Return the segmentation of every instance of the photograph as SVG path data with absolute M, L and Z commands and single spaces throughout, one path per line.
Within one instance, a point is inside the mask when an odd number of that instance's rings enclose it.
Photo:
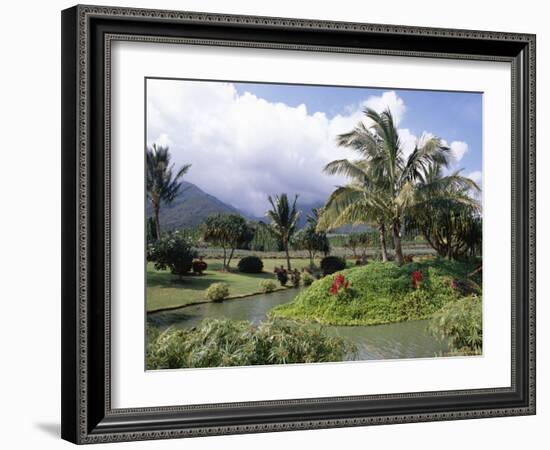
M 483 93 L 360 86 L 338 86 L 166 78 L 145 78 L 144 195 L 144 227 L 145 321 L 145 368 L 151 370 L 322 363 L 419 358 L 480 357 L 483 353 Z
M 276 436 L 302 435 L 300 445 L 313 445 L 322 428 L 353 443 L 353 429 L 376 426 L 357 440 L 384 446 L 388 431 L 406 423 L 424 446 L 427 429 L 441 429 L 433 442 L 447 442 L 449 434 L 466 438 L 451 441 L 462 448 L 474 442 L 495 447 L 484 435 L 519 448 L 541 419 L 519 417 L 537 414 L 537 359 L 536 206 L 537 80 L 537 33 L 544 33 L 543 19 L 516 8 L 507 21 L 478 4 L 479 15 L 462 6 L 438 15 L 439 8 L 422 8 L 400 0 L 402 8 L 371 9 L 293 5 L 279 14 L 256 2 L 250 11 L 223 4 L 183 9 L 66 4 L 60 18 L 61 101 L 47 101 L 60 106 L 61 146 L 61 216 L 42 225 L 61 224 L 61 265 L 48 264 L 61 269 L 61 308 L 48 308 L 57 316 L 43 321 L 60 339 L 60 359 L 36 351 L 58 367 L 51 372 L 61 393 L 61 438 L 76 444 L 162 440 L 256 434 L 252 445 L 282 447 Z M 21 221 L 35 225 L 42 208 L 51 209 L 51 199 L 33 203 L 33 220 Z M 30 364 L 20 366 L 32 376 L 43 364 L 23 351 Z M 52 131 L 49 122 L 38 121 L 36 136 Z M 43 163 L 37 180 L 55 173 Z M 60 161 L 36 147 L 42 161 Z M 513 424 L 525 420 L 520 434 L 502 422 Z M 16 136 L 28 135 L 27 119 Z M 29 278 L 25 263 L 13 265 Z

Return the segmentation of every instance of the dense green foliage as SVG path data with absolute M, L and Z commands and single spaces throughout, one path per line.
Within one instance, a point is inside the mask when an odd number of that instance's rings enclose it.
M 222 247 L 223 251 L 223 264 L 224 270 L 228 270 L 234 254 L 235 249 L 248 245 L 254 237 L 254 229 L 249 225 L 243 217 L 237 214 L 215 214 L 207 218 L 203 227 L 203 241 Z
M 434 314 L 430 323 L 430 330 L 434 336 L 442 340 L 447 340 L 451 348 L 452 352 L 471 354 L 477 354 L 481 353 L 482 343 L 482 301 L 481 297 L 466 297 L 446 305 L 439 311 Z
M 217 302 L 223 301 L 225 298 L 229 297 L 230 292 L 229 289 L 229 285 L 226 283 L 217 282 L 219 283 L 214 283 L 209 286 L 206 290 L 206 298 L 212 301 Z
M 482 241 L 482 228 L 481 207 L 478 203 L 469 197 L 472 188 L 455 182 L 448 182 L 447 177 L 442 176 L 442 168 L 433 165 L 425 174 L 425 178 L 419 185 L 423 200 L 411 209 L 405 221 L 405 229 L 411 232 L 422 234 L 431 247 L 436 250 L 439 256 L 457 259 L 469 256 L 481 255 Z
M 270 230 L 270 228 L 265 226 L 258 222 L 253 224 L 256 230 L 253 238 L 249 245 L 249 249 L 256 252 L 273 252 L 284 251 L 282 243 Z
M 149 333 L 149 341 L 147 349 L 147 369 L 166 369 L 200 367 L 240 366 L 297 363 L 331 362 L 344 360 L 354 349 L 341 338 L 327 336 L 321 327 L 313 325 L 305 325 L 287 321 L 272 320 L 264 322 L 257 326 L 245 321 L 217 320 L 205 320 L 197 328 L 175 330 L 169 329 L 160 333 L 154 330 Z
M 457 300 L 460 296 L 459 291 L 453 288 L 453 280 L 466 278 L 475 268 L 475 264 L 446 260 L 430 260 L 426 261 L 411 263 L 400 266 L 395 263 L 372 262 L 368 264 L 339 272 L 350 282 L 350 291 L 354 294 L 344 302 L 330 292 L 337 275 L 327 276 L 315 282 L 306 290 L 299 294 L 293 302 L 276 307 L 270 312 L 270 316 L 337 325 L 365 325 L 389 323 L 410 320 L 427 319 L 446 304 Z M 419 290 L 412 287 L 412 273 L 418 271 L 422 272 L 422 286 Z
M 320 213 L 320 209 L 313 209 L 311 215 L 308 216 L 306 226 L 297 232 L 294 237 L 292 244 L 295 249 L 307 251 L 310 261 L 310 267 L 314 267 L 314 259 L 317 253 L 323 253 L 324 255 L 328 255 L 330 251 L 330 244 L 326 232 L 317 230 L 318 221 Z
M 326 256 L 321 260 L 320 265 L 322 271 L 324 276 L 329 275 L 341 270 L 345 269 L 346 263 L 342 258 L 335 256 Z
M 188 238 L 180 231 L 166 233 L 159 239 L 148 245 L 147 254 L 147 259 L 154 262 L 155 269 L 160 270 L 170 269 L 171 273 L 179 276 L 180 278 L 190 270 L 192 266 L 193 259 L 197 257 L 197 251 L 192 247 Z
M 263 269 L 263 262 L 258 256 L 253 255 L 247 256 L 242 258 L 238 263 L 238 268 L 240 272 L 245 273 L 262 273 Z

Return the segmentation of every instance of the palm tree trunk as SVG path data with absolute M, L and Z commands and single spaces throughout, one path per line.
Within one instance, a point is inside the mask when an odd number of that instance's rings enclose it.
M 287 265 L 287 270 L 289 271 L 291 270 L 291 266 L 289 254 L 288 242 L 284 242 L 284 246 L 286 255 Z
M 153 205 L 154 210 L 155 222 L 155 226 L 157 239 L 160 239 L 160 221 L 159 219 L 160 205 L 156 204 Z
M 383 262 L 387 262 L 388 261 L 388 257 L 386 245 L 385 234 L 385 226 L 382 222 L 379 226 L 379 234 L 380 244 L 382 256 L 382 260 Z
M 394 244 L 396 262 L 401 266 L 404 262 L 403 254 L 401 245 L 400 224 L 398 220 L 394 220 L 392 224 L 392 233 Z

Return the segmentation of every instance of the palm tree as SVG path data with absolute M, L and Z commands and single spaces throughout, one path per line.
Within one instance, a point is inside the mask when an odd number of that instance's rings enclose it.
M 287 269 L 291 271 L 291 266 L 289 254 L 289 245 L 292 237 L 296 230 L 300 213 L 297 208 L 297 204 L 298 195 L 295 196 L 292 205 L 290 205 L 287 194 L 285 193 L 280 195 L 276 195 L 274 200 L 270 195 L 268 198 L 272 208 L 265 213 L 271 222 L 268 226 L 269 231 L 282 243 L 286 255 L 287 265 Z
M 153 208 L 156 232 L 156 236 L 160 238 L 160 223 L 159 218 L 161 202 L 171 203 L 177 195 L 181 184 L 180 180 L 190 167 L 190 164 L 184 165 L 173 175 L 174 164 L 170 164 L 171 156 L 168 147 L 158 146 L 154 143 L 151 148 L 147 148 L 147 194 Z
M 372 175 L 368 173 L 368 167 L 361 161 L 351 162 L 347 160 L 339 160 L 328 164 L 325 168 L 325 172 L 332 174 L 345 174 L 352 180 L 347 186 L 339 186 L 331 195 L 319 218 L 317 228 L 322 231 L 350 224 L 354 225 L 365 224 L 374 224 L 378 230 L 381 255 L 384 262 L 388 261 L 386 238 L 387 206 L 383 199 L 385 191 L 378 189 L 371 181 Z
M 412 153 L 407 158 L 391 113 L 388 109 L 380 114 L 368 107 L 363 114 L 374 123 L 368 128 L 362 121 L 350 132 L 339 135 L 337 141 L 340 146 L 348 147 L 358 153 L 360 159 L 353 161 L 345 159 L 331 162 L 324 168 L 328 174 L 344 174 L 352 180 L 348 185 L 337 189 L 328 201 L 338 205 L 337 209 L 342 211 L 341 221 L 352 218 L 357 221 L 374 222 L 378 225 L 389 226 L 392 234 L 396 262 L 401 265 L 404 261 L 401 240 L 401 231 L 405 215 L 425 199 L 420 194 L 419 185 L 424 191 L 430 189 L 430 181 L 424 176 L 431 166 L 441 168 L 448 167 L 450 160 L 450 149 L 436 137 L 424 137 L 416 144 Z M 476 184 L 455 173 L 448 177 L 441 177 L 437 183 L 450 182 Z M 345 206 L 350 210 L 343 214 Z
M 417 201 L 406 220 L 406 230 L 420 232 L 440 257 L 457 258 L 465 254 L 473 255 L 481 249 L 481 206 L 479 202 L 470 196 L 471 191 L 479 191 L 479 187 L 470 179 L 460 176 L 460 170 L 449 176 L 443 176 L 440 166 L 433 165 L 425 171 L 417 187 Z

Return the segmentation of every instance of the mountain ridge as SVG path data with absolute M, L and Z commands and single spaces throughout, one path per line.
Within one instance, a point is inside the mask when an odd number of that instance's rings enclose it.
M 222 201 L 216 197 L 206 192 L 196 185 L 187 181 L 182 181 L 179 192 L 174 201 L 168 204 L 163 203 L 160 210 L 160 221 L 162 230 L 187 229 L 196 227 L 203 223 L 208 216 L 218 213 L 229 214 L 237 214 L 241 215 L 250 221 L 261 221 L 266 222 L 267 218 L 245 213 L 237 208 Z M 303 228 L 307 222 L 307 216 L 311 215 L 313 209 L 321 207 L 323 205 L 320 201 L 319 203 L 303 204 L 298 203 L 298 208 L 301 212 L 298 222 L 298 228 Z M 350 231 L 360 231 L 353 227 L 341 227 L 335 232 L 345 233 Z M 150 218 L 153 214 L 153 210 L 149 202 L 147 202 L 146 215 Z

